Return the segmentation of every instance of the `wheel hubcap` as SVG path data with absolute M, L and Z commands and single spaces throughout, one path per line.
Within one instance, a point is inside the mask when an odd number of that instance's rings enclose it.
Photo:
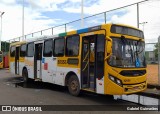
M 76 91 L 78 86 L 76 79 L 75 81 L 74 79 L 71 83 L 71 89 L 74 91 Z

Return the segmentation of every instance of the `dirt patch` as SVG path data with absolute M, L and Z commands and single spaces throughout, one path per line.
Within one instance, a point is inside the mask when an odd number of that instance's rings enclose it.
M 149 84 L 158 84 L 158 65 L 156 64 L 154 65 L 147 65 L 147 79 Z

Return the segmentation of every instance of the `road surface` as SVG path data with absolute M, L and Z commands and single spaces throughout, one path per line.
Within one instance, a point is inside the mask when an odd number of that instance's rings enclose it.
M 62 106 L 72 106 L 67 108 L 73 109 L 70 107 L 76 108 L 78 108 L 73 106 L 77 106 L 81 105 L 81 109 L 83 112 L 82 107 L 86 106 L 89 106 L 89 110 L 91 110 L 95 112 L 96 108 L 98 108 L 99 104 L 101 106 L 105 106 L 110 110 L 112 110 L 111 114 L 115 113 L 112 111 L 117 111 L 117 105 L 118 107 L 125 106 L 140 106 L 140 105 L 124 101 L 120 100 L 115 100 L 103 95 L 99 95 L 86 92 L 82 92 L 82 93 L 79 97 L 75 97 L 69 94 L 69 93 L 66 87 L 59 86 L 47 83 L 40 82 L 36 82 L 32 81 L 29 83 L 27 85 L 22 82 L 22 77 L 20 76 L 16 76 L 12 74 L 10 74 L 8 70 L 4 69 L 0 69 L 0 104 L 3 105 L 24 105 L 22 106 L 29 105 L 38 105 L 42 106 L 44 105 L 57 106 L 61 105 Z

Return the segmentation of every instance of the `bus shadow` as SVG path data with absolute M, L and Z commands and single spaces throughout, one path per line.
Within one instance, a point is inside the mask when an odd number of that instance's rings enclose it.
M 24 88 L 37 89 L 35 90 L 42 89 L 46 89 L 54 91 L 61 92 L 66 95 L 68 94 L 69 96 L 69 93 L 67 87 L 65 87 L 49 83 L 37 81 L 31 80 L 28 82 L 27 83 L 23 82 L 23 81 L 22 77 L 11 77 L 6 80 L 7 81 L 15 85 L 15 87 L 20 87 Z M 99 104 L 99 103 L 102 104 L 120 104 L 118 103 L 119 101 L 114 100 L 113 96 L 109 95 L 103 95 L 90 92 L 85 91 L 81 91 L 81 94 L 76 98 L 84 99 L 96 102 Z
M 35 89 L 48 89 L 56 91 L 65 91 L 68 89 L 65 87 L 61 86 L 45 82 L 30 80 L 28 81 L 30 82 L 25 83 L 27 82 L 24 82 L 22 77 L 12 77 L 5 79 L 6 82 L 10 82 L 11 83 L 16 87 L 28 88 Z

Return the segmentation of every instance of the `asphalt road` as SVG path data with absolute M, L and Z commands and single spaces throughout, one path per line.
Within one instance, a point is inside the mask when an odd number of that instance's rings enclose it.
M 103 95 L 99 95 L 86 92 L 82 92 L 82 93 L 79 97 L 75 97 L 69 94 L 67 88 L 51 84 L 47 83 L 39 82 L 34 82 L 34 81 L 27 84 L 27 85 L 22 82 L 21 83 L 22 79 L 20 76 L 16 76 L 9 73 L 9 71 L 5 69 L 5 70 L 0 69 L 0 105 L 54 105 L 59 106 L 57 105 L 62 105 L 67 107 L 69 105 L 73 105 L 77 106 L 82 105 L 82 107 L 88 105 L 88 106 L 97 105 L 90 109 L 92 110 L 96 110 L 96 106 L 100 105 L 109 106 L 111 110 L 115 111 L 117 110 L 117 106 L 139 106 L 139 105 L 132 103 L 124 101 L 111 99 L 112 98 Z

